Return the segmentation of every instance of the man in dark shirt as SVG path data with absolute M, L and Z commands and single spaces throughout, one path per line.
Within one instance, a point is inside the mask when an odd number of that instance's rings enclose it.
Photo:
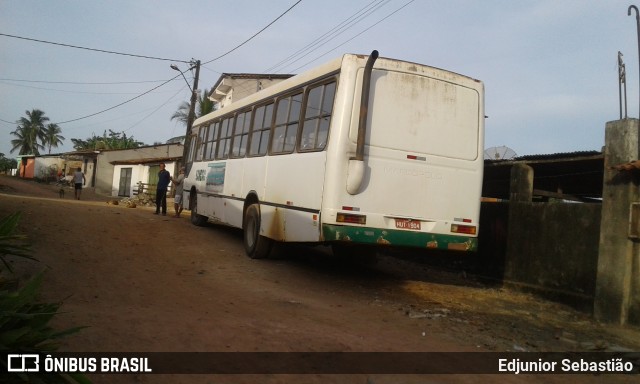
M 159 164 L 160 170 L 158 174 L 158 179 L 156 191 L 156 209 L 155 214 L 160 214 L 160 208 L 162 208 L 162 215 L 165 216 L 167 211 L 166 198 L 167 189 L 171 178 L 169 171 L 165 170 L 165 166 L 164 162 Z

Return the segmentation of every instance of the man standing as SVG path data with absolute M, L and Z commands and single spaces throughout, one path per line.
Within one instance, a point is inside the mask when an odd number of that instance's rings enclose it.
M 166 195 L 168 186 L 171 179 L 170 173 L 165 170 L 165 166 L 164 162 L 159 164 L 160 170 L 158 174 L 158 179 L 156 191 L 156 210 L 155 214 L 160 214 L 160 208 L 162 208 L 162 215 L 166 216 L 167 209 L 166 200 Z
M 76 200 L 80 200 L 83 185 L 86 183 L 86 179 L 84 173 L 82 172 L 80 167 L 77 167 L 77 169 L 74 173 L 75 196 Z
M 183 186 L 185 167 L 181 167 L 177 178 L 170 178 L 173 183 L 175 192 L 174 200 L 175 218 L 179 218 L 181 213 L 183 209 L 182 197 L 183 193 Z

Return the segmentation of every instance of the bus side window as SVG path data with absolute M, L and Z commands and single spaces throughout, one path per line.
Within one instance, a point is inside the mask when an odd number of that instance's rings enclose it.
M 191 164 L 194 160 L 195 152 L 197 141 L 197 136 L 194 134 L 189 135 L 185 140 L 185 145 L 188 145 L 188 152 L 186 161 L 187 165 Z
M 196 156 L 195 160 L 198 161 L 203 160 L 204 150 L 205 139 L 206 135 L 208 126 L 199 127 L 196 146 Z
M 246 150 L 249 133 L 251 111 L 248 111 L 238 114 L 235 120 L 235 127 L 232 144 L 231 157 L 244 157 Z
M 261 106 L 254 109 L 254 116 L 251 131 L 251 135 L 249 152 L 249 156 L 264 156 L 267 152 L 270 135 L 270 131 L 273 113 L 273 103 L 265 105 Z
M 299 93 L 279 100 L 277 105 L 276 114 L 276 121 L 272 138 L 271 153 L 292 153 L 295 147 L 300 120 L 300 116 L 303 93 Z
M 217 141 L 217 136 L 219 128 L 219 122 L 215 122 L 210 125 L 207 137 L 207 140 L 205 148 L 204 159 L 209 160 L 214 158 L 215 153 L 215 149 Z
M 232 130 L 232 118 L 226 118 L 221 121 L 220 130 L 220 138 L 218 144 L 216 155 L 216 159 L 224 159 L 228 158 L 230 147 L 231 138 Z
M 301 141 L 299 145 L 299 151 L 305 151 L 322 150 L 326 145 L 333 106 L 336 85 L 335 81 L 327 84 L 321 85 L 313 88 L 308 92 L 305 110 L 305 117 L 302 128 Z

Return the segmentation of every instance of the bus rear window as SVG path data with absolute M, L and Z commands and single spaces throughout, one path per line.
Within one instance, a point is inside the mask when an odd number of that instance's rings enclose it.
M 372 85 L 369 108 L 370 116 L 367 143 L 373 146 L 459 159 L 474 160 L 478 157 L 478 146 L 480 130 L 480 96 L 477 90 L 429 77 L 390 71 L 374 71 L 372 75 Z M 357 121 L 352 127 L 350 134 L 351 140 L 355 141 L 357 137 Z

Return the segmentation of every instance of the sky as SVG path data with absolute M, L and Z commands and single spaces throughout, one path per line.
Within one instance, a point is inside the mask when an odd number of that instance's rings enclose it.
M 74 150 L 70 138 L 85 139 L 113 129 L 148 145 L 185 134 L 185 126 L 170 119 L 180 104 L 191 97 L 186 81 L 170 66 L 174 64 L 186 71 L 192 58 L 205 63 L 200 72 L 198 89 L 211 89 L 222 73 L 299 73 L 347 53 L 367 54 L 378 49 L 380 56 L 415 62 L 456 72 L 485 82 L 485 148 L 508 146 L 519 156 L 597 150 L 602 150 L 606 122 L 620 119 L 621 98 L 630 118 L 640 116 L 638 38 L 638 23 L 629 1 L 545 0 L 321 0 L 207 0 L 120 0 L 98 1 L 72 0 L 0 0 L 0 152 L 11 158 L 19 152 L 10 153 L 16 122 L 28 110 L 39 109 L 62 128 L 65 143 L 51 152 L 58 153 Z M 626 71 L 626 98 L 619 96 L 618 51 L 622 52 Z M 187 71 L 184 75 L 192 86 L 194 73 Z M 94 50 L 73 48 L 59 44 L 90 48 Z

